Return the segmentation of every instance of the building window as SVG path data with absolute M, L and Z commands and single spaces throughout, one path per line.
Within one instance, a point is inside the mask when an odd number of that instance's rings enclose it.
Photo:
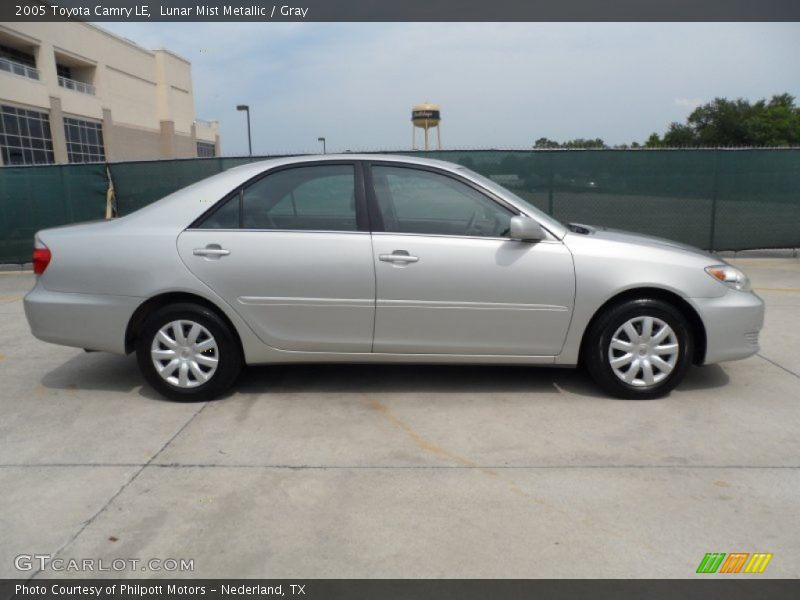
M 4 165 L 18 165 L 51 164 L 55 162 L 48 114 L 46 113 L 3 105 L 0 109 L 0 150 Z
M 197 142 L 197 157 L 202 158 L 216 157 L 215 151 L 216 149 L 214 143 L 204 142 Z
M 57 76 L 69 79 L 73 79 L 72 72 L 71 68 L 65 65 L 57 64 Z
M 5 45 L 0 44 L 0 57 L 34 68 L 36 67 L 34 55 Z
M 6 71 L 21 76 L 38 80 L 40 79 L 39 72 L 36 68 L 34 55 L 11 47 L 0 44 L 0 70 Z
M 105 158 L 102 127 L 100 123 L 72 118 L 64 117 L 64 124 L 68 158 L 70 163 L 104 162 Z

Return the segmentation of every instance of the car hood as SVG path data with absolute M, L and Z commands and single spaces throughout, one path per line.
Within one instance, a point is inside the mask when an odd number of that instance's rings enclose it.
M 654 236 L 641 234 L 605 227 L 571 223 L 569 228 L 573 231 L 577 228 L 577 233 L 604 240 L 643 246 L 659 248 L 666 247 L 679 250 L 711 259 L 720 263 L 720 258 L 714 256 L 707 252 L 693 246 Z

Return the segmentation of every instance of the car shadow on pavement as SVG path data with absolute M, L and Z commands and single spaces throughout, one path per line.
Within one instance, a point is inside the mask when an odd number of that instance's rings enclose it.
M 245 368 L 231 394 L 256 394 L 273 392 L 283 394 L 371 393 L 425 393 L 482 394 L 516 393 L 577 395 L 612 400 L 597 387 L 583 370 L 547 367 L 511 366 L 343 364 L 299 364 L 295 365 L 265 365 Z M 41 382 L 46 388 L 58 390 L 89 390 L 131 393 L 138 390 L 140 396 L 161 401 L 161 396 L 145 384 L 133 356 L 120 356 L 102 353 L 76 355 L 43 376 Z M 730 378 L 718 364 L 700 368 L 692 367 L 678 390 L 692 391 L 724 387 Z
M 721 388 L 729 384 L 730 378 L 721 365 L 716 364 L 698 367 L 694 366 L 689 369 L 683 382 L 678 386 L 678 390 L 683 391 L 698 391 L 717 388 Z
M 244 371 L 236 388 L 242 393 L 274 392 L 284 394 L 375 393 L 513 393 L 518 392 L 541 393 L 556 393 L 555 378 L 565 375 L 575 377 L 575 373 L 569 373 L 561 369 L 508 366 L 385 364 L 300 364 L 286 365 L 253 366 Z
M 563 393 L 616 401 L 600 390 L 583 369 L 520 366 L 420 365 L 333 364 L 329 365 L 278 365 L 249 367 L 242 374 L 236 388 L 239 393 L 267 393 L 272 392 L 284 394 L 343 393 L 488 393 Z M 719 365 L 691 369 L 679 389 L 683 391 L 710 389 L 726 385 L 730 379 Z
M 129 393 L 138 392 L 139 395 L 152 400 L 166 400 L 145 383 L 137 367 L 135 355 L 121 356 L 102 352 L 77 354 L 62 364 L 43 375 L 40 383 L 48 389 L 74 391 L 100 391 Z

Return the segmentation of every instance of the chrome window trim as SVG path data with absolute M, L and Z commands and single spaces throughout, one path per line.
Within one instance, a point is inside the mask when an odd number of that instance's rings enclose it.
M 213 232 L 222 233 L 292 233 L 313 234 L 326 233 L 324 234 L 397 236 L 435 238 L 479 240 L 526 243 L 533 244 L 540 244 L 544 243 L 553 244 L 563 244 L 562 240 L 554 239 L 546 239 L 531 243 L 507 237 L 471 236 L 438 234 L 387 232 L 350 231 L 336 230 L 301 230 L 279 229 L 245 229 L 235 228 L 231 229 L 213 228 L 188 228 L 183 231 Z
M 234 232 L 239 233 L 255 232 L 266 233 L 312 233 L 316 234 L 321 233 L 350 235 L 354 234 L 363 235 L 370 235 L 369 231 L 347 230 L 319 230 L 315 229 L 311 230 L 279 229 L 256 229 L 234 228 L 187 228 L 183 231 L 192 231 L 230 233 Z
M 381 231 L 379 232 L 372 232 L 372 235 L 382 235 L 420 237 L 430 238 L 431 237 L 452 239 L 454 238 L 461 239 L 480 240 L 503 241 L 515 242 L 532 244 L 549 243 L 553 243 L 562 244 L 563 242 L 557 239 L 546 239 L 533 242 L 526 242 L 508 237 L 482 236 L 450 235 L 452 234 L 433 234 L 421 233 L 389 232 Z M 546 232 L 551 236 L 550 232 Z

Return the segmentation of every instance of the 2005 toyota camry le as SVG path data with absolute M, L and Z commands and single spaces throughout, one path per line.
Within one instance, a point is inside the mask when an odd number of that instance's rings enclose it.
M 765 308 L 743 272 L 698 249 L 665 240 L 588 226 L 562 224 L 489 179 L 456 164 L 415 158 L 349 154 L 271 160 L 237 167 L 192 185 L 119 219 L 44 230 L 36 235 L 33 259 L 37 282 L 25 298 L 25 310 L 33 335 L 47 342 L 121 354 L 135 352 L 145 379 L 165 396 L 182 401 L 217 397 L 232 386 L 244 364 L 316 362 L 405 362 L 585 366 L 598 385 L 614 396 L 639 400 L 661 396 L 679 384 L 690 366 L 743 358 L 756 353 Z

